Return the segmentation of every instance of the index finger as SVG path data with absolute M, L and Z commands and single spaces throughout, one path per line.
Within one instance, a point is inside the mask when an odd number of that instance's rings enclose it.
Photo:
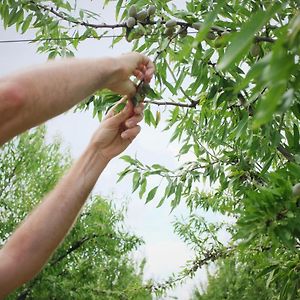
M 144 80 L 148 83 L 150 82 L 152 78 L 155 71 L 155 67 L 153 62 L 152 61 L 148 56 L 141 54 L 140 58 L 140 64 L 145 67 L 146 67 L 146 70 L 144 76 Z

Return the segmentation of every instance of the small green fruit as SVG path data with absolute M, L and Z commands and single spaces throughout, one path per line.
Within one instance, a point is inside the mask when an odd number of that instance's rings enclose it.
M 224 47 L 224 40 L 222 36 L 220 37 L 219 37 L 215 40 L 214 44 L 215 48 L 220 48 Z
M 146 34 L 146 30 L 144 26 L 142 24 L 138 24 L 137 28 L 136 29 L 137 38 L 139 38 L 145 35 Z
M 152 15 L 154 15 L 156 11 L 156 7 L 154 5 L 150 5 L 147 11 L 149 16 Z
M 214 33 L 212 32 L 208 32 L 207 36 L 205 37 L 210 40 L 215 40 L 216 37 Z
M 175 32 L 175 28 L 173 27 L 168 27 L 170 28 L 166 28 L 164 32 L 165 35 L 169 37 L 173 36 L 173 35 Z
M 256 57 L 260 55 L 261 53 L 261 49 L 259 45 L 257 44 L 253 44 L 250 50 L 250 53 L 252 57 Z
M 181 38 L 182 38 L 186 37 L 188 33 L 187 28 L 182 29 L 180 30 L 180 34 L 179 34 Z
M 133 17 L 129 17 L 126 21 L 126 26 L 129 28 L 133 28 L 134 27 L 136 23 L 136 19 Z
M 127 42 L 132 42 L 134 38 L 135 32 L 134 34 L 134 30 L 133 30 L 126 28 L 126 38 Z
M 128 11 L 129 18 L 130 17 L 136 17 L 137 13 L 137 9 L 135 5 L 134 5 L 130 6 L 130 7 Z
M 177 24 L 176 20 L 172 19 L 170 20 L 168 20 L 165 24 L 166 27 L 169 28 L 174 28 Z
M 148 14 L 146 10 L 141 10 L 143 11 L 138 12 L 136 16 L 137 20 L 142 21 L 143 21 L 147 18 Z
M 297 183 L 297 184 L 293 186 L 292 191 L 293 196 L 296 197 L 300 196 L 300 183 Z
M 202 23 L 200 22 L 196 22 L 192 24 L 192 27 L 197 30 L 200 30 L 202 25 Z

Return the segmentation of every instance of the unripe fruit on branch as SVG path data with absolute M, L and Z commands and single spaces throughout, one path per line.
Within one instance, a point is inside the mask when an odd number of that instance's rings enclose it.
M 135 5 L 134 5 L 130 6 L 130 7 L 128 11 L 129 18 L 130 17 L 136 17 L 137 13 L 137 9 Z
M 221 36 L 220 36 L 215 40 L 214 44 L 215 48 L 221 48 L 225 46 L 225 42 L 223 37 Z
M 168 28 L 172 28 L 176 26 L 177 24 L 176 20 L 172 19 L 170 20 L 168 20 L 165 24 L 166 27 Z
M 137 37 L 135 38 L 139 38 L 145 35 L 146 34 L 146 30 L 144 26 L 142 24 L 138 24 L 137 29 L 136 27 L 136 31 Z
M 196 22 L 192 24 L 192 27 L 197 30 L 201 30 L 200 29 L 202 25 L 202 23 L 200 22 Z
M 182 29 L 182 27 L 180 30 L 180 34 L 179 34 L 181 38 L 182 38 L 186 37 L 188 33 L 187 28 Z
M 148 14 L 146 10 L 141 10 L 143 11 L 138 12 L 136 16 L 137 20 L 142 21 L 143 21 L 147 18 Z
M 148 15 L 151 16 L 149 15 L 154 15 L 156 11 L 156 7 L 154 5 L 150 5 L 147 11 Z
M 133 17 L 129 17 L 126 21 L 126 26 L 129 28 L 133 28 L 134 27 L 136 23 L 136 19 Z
M 165 35 L 169 37 L 171 37 L 175 32 L 175 28 L 173 27 L 168 27 L 170 28 L 166 28 L 164 32 Z
M 208 32 L 207 36 L 205 37 L 210 40 L 215 40 L 216 37 L 214 33 L 212 32 Z
M 292 191 L 293 196 L 295 197 L 299 197 L 300 195 L 300 183 L 297 183 L 297 184 L 293 186 Z
M 261 51 L 261 49 L 259 45 L 257 44 L 253 44 L 250 50 L 250 53 L 252 57 L 256 57 L 260 55 Z

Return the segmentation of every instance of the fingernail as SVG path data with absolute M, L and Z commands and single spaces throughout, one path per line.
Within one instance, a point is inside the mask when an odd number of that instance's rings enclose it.
M 128 121 L 127 123 L 126 121 L 127 127 L 129 127 L 133 126 L 133 121 Z

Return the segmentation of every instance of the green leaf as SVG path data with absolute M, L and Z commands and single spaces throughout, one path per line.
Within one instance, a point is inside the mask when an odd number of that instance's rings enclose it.
M 33 17 L 33 14 L 32 14 L 28 15 L 28 16 L 23 23 L 21 30 L 22 34 L 26 32 L 30 25 Z
M 123 156 L 122 155 L 121 159 L 128 163 L 136 165 L 136 161 L 134 159 L 127 155 Z
M 300 150 L 299 140 L 300 136 L 299 135 L 299 131 L 298 126 L 294 123 L 293 127 L 294 137 L 294 141 L 293 146 L 296 152 L 299 152 Z
M 255 129 L 268 122 L 272 119 L 273 113 L 275 112 L 278 105 L 286 89 L 286 82 L 282 82 L 277 85 L 272 87 L 266 95 L 262 97 L 262 98 L 258 105 L 257 110 L 257 111 L 254 116 L 253 124 L 253 128 Z
M 123 1 L 124 0 L 118 0 L 118 1 L 116 5 L 116 15 L 115 13 L 116 19 L 118 19 L 121 7 L 122 7 Z
M 146 190 L 147 185 L 147 181 L 145 177 L 141 180 L 140 185 L 139 197 L 142 198 Z
M 120 112 L 125 108 L 126 104 L 127 103 L 119 103 L 114 110 L 117 114 L 118 113 Z
M 262 175 L 263 175 L 267 172 L 271 165 L 274 158 L 274 155 L 273 155 L 269 157 L 260 173 Z
M 140 173 L 139 172 L 135 172 L 133 176 L 133 180 L 132 182 L 133 188 L 133 192 L 135 192 L 139 186 L 140 181 L 141 177 Z
M 150 191 L 147 196 L 146 203 L 147 203 L 153 199 L 157 191 L 158 187 L 157 185 L 156 187 L 155 187 L 152 189 Z
M 232 136 L 234 136 L 237 141 L 244 132 L 247 128 L 248 120 L 249 116 L 247 112 L 245 111 L 243 111 L 242 114 L 243 116 L 241 120 L 231 135 Z
M 243 56 L 247 53 L 252 42 L 253 42 L 254 36 L 272 17 L 281 7 L 281 3 L 276 2 L 267 9 L 266 11 L 260 10 L 251 17 L 247 23 L 243 24 L 243 26 L 239 32 L 233 35 L 232 42 L 228 47 L 224 55 L 220 60 L 218 64 L 219 70 L 226 70 L 233 66 L 233 64 L 240 61 Z
M 217 17 L 223 7 L 225 3 L 225 0 L 219 0 L 213 9 L 207 15 L 195 39 L 198 43 L 202 41 L 206 36 L 210 29 L 213 23 Z

